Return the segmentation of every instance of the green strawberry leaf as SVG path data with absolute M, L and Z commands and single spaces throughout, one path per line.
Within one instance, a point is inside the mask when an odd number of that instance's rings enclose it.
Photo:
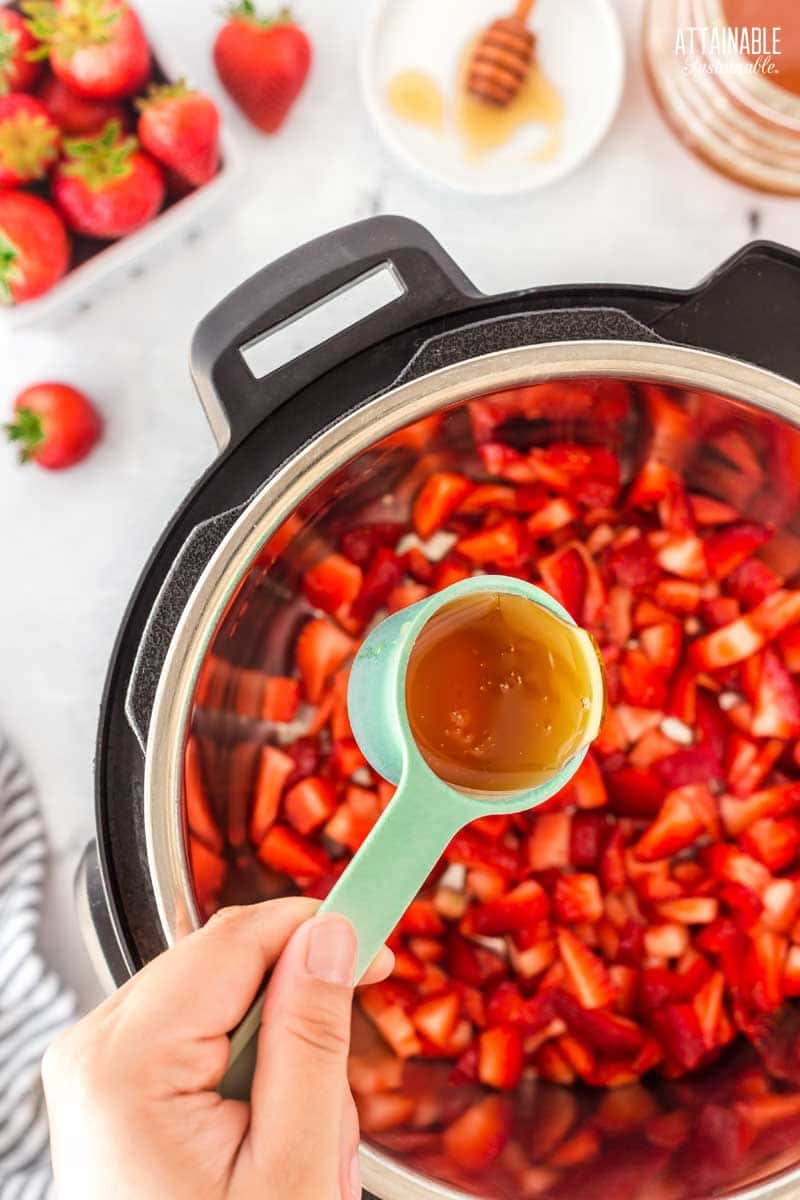
M 60 6 L 52 0 L 22 0 L 21 9 L 27 19 L 26 24 L 31 33 L 43 44 L 28 53 L 29 60 L 45 59 L 54 48 L 64 58 L 69 58 L 82 46 L 106 44 L 113 37 L 113 26 L 118 22 L 122 9 L 110 7 L 108 0 L 70 0 L 70 4 Z
M 161 84 L 151 83 L 144 96 L 135 99 L 133 103 L 138 111 L 143 112 L 149 107 L 168 100 L 180 98 L 193 94 L 195 89 L 188 87 L 186 79 L 182 78 L 170 84 Z
M 253 0 L 239 0 L 239 2 L 231 5 L 222 14 L 231 19 L 243 20 L 263 28 L 294 23 L 291 11 L 288 7 L 282 7 L 278 12 L 271 16 L 261 16 Z
M 122 129 L 120 121 L 115 119 L 107 122 L 100 134 L 92 138 L 82 138 L 66 139 L 62 145 L 66 157 L 61 167 L 63 174 L 82 178 L 91 190 L 97 190 L 111 179 L 124 177 L 130 173 L 130 157 L 138 148 L 138 140 L 132 136 L 121 138 Z
M 17 30 L 0 27 L 0 94 L 7 94 L 10 90 L 8 76 L 9 70 L 17 51 L 19 40 L 19 34 Z
M 20 281 L 22 277 L 19 267 L 20 252 L 17 246 L 0 230 L 0 304 L 11 305 L 14 301 L 11 284 Z
M 21 463 L 28 461 L 45 441 L 45 432 L 40 415 L 28 408 L 20 408 L 17 412 L 14 421 L 6 424 L 4 428 L 9 441 L 20 445 L 19 457 Z

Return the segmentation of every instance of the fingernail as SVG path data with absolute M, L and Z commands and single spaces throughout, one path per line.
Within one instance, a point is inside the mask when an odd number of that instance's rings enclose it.
M 333 915 L 314 919 L 310 920 L 306 956 L 306 968 L 311 975 L 322 981 L 348 987 L 353 985 L 356 965 L 357 941 L 355 932 L 349 921 L 344 917 Z
M 350 1184 L 352 1200 L 361 1200 L 362 1195 L 362 1191 L 360 1167 L 358 1153 L 356 1153 L 351 1160 L 350 1171 Z

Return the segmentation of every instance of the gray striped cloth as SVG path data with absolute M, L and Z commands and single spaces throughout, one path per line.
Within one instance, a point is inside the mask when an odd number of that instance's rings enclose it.
M 40 1078 L 40 1061 L 47 1044 L 60 1029 L 75 1020 L 75 999 L 45 962 L 35 946 L 46 867 L 46 846 L 44 826 L 32 784 L 18 757 L 0 733 L 0 1200 L 49 1200 L 54 1195 L 50 1167 L 47 1119 Z

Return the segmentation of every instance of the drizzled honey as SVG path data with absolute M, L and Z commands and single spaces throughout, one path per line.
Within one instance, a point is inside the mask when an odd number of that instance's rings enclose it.
M 593 736 L 602 704 L 602 684 L 590 637 L 523 596 L 488 592 L 466 597 L 442 608 L 427 622 L 412 649 L 406 676 L 406 705 L 411 732 L 421 753 L 435 773 L 451 786 L 475 792 L 508 792 L 534 788 L 549 779 Z
M 474 43 L 470 43 L 464 55 L 459 69 L 454 99 L 450 100 L 433 77 L 419 70 L 404 71 L 390 79 L 386 94 L 389 107 L 400 119 L 442 135 L 451 121 L 463 148 L 464 156 L 468 161 L 474 161 L 506 145 L 524 127 L 537 123 L 546 127 L 548 133 L 542 144 L 526 156 L 537 161 L 549 161 L 557 156 L 561 148 L 564 107 L 561 95 L 534 61 L 512 102 L 504 106 L 488 104 L 468 93 L 466 83 Z

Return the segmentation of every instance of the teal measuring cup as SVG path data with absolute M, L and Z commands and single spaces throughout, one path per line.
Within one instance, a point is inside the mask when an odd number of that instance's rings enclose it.
M 589 672 L 591 706 L 584 743 L 561 769 L 532 789 L 478 793 L 459 790 L 436 775 L 416 745 L 406 712 L 406 674 L 411 653 L 424 627 L 440 609 L 466 597 L 489 593 L 524 597 L 576 629 L 576 623 L 566 610 L 544 590 L 513 577 L 485 575 L 463 580 L 383 620 L 366 638 L 352 664 L 348 692 L 348 709 L 354 737 L 371 766 L 386 779 L 397 785 L 396 793 L 320 908 L 321 913 L 340 913 L 350 920 L 359 936 L 356 980 L 360 979 L 455 834 L 472 820 L 493 813 L 513 813 L 539 806 L 566 785 L 580 765 L 601 723 L 604 706 L 604 683 L 600 661 L 592 638 L 583 631 L 577 641 Z M 263 990 L 232 1035 L 229 1067 L 220 1089 L 223 1095 L 241 1097 L 248 1095 L 255 1061 L 255 1045 L 263 1004 Z

